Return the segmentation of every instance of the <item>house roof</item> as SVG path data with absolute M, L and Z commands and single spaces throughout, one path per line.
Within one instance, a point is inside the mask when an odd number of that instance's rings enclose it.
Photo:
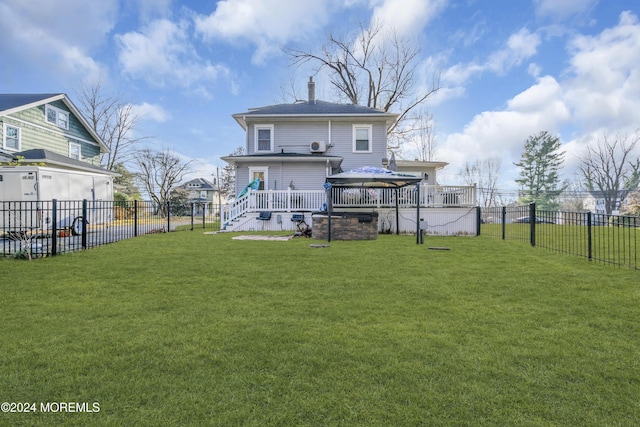
M 19 152 L 13 154 L 15 161 L 19 157 L 23 157 L 25 161 L 32 163 L 44 163 L 48 166 L 55 166 L 66 169 L 71 169 L 92 172 L 98 172 L 114 176 L 118 174 L 95 165 L 52 152 L 45 149 L 32 149 Z
M 232 156 L 224 156 L 220 158 L 228 163 L 249 163 L 257 161 L 266 161 L 297 162 L 330 162 L 333 167 L 337 167 L 342 163 L 343 157 L 339 156 L 330 156 L 319 154 L 309 154 L 299 153 L 281 152 L 279 153 L 264 153 L 248 155 Z
M 214 191 L 217 190 L 213 183 L 203 178 L 195 178 L 185 183 L 180 186 L 182 188 L 187 188 L 192 184 L 197 184 L 199 189 L 204 190 L 210 190 Z
M 13 113 L 17 112 L 55 101 L 60 100 L 66 105 L 74 116 L 80 121 L 82 125 L 90 134 L 94 139 L 100 148 L 101 153 L 107 153 L 110 151 L 94 130 L 89 124 L 77 108 L 67 96 L 65 93 L 50 94 L 0 94 L 0 116 L 7 116 Z
M 388 169 L 375 167 L 363 167 L 357 169 L 332 175 L 326 178 L 326 182 L 338 187 L 354 187 L 377 188 L 398 188 L 403 187 L 421 182 L 421 177 L 417 177 L 413 175 L 399 172 L 395 172 Z
M 279 104 L 250 109 L 246 112 L 234 114 L 234 118 L 245 130 L 247 127 L 246 118 L 271 118 L 284 117 L 288 118 L 335 117 L 374 117 L 385 118 L 389 124 L 394 122 L 397 119 L 398 115 L 381 110 L 353 104 L 341 104 L 317 100 L 310 102 L 298 102 L 291 104 Z

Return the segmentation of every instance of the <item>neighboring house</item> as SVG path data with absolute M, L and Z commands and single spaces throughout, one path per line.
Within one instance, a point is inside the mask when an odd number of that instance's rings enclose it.
M 310 79 L 308 86 L 308 100 L 291 104 L 282 104 L 250 109 L 232 116 L 246 132 L 244 155 L 221 157 L 236 168 L 236 194 L 243 194 L 248 184 L 260 179 L 259 187 L 253 189 L 226 208 L 223 221 L 228 230 L 257 229 L 266 229 L 270 223 L 256 221 L 259 211 L 279 212 L 275 217 L 273 229 L 284 229 L 290 226 L 288 218 L 294 212 L 310 213 L 321 209 L 325 200 L 324 185 L 328 176 L 366 166 L 391 168 L 390 162 L 398 172 L 410 173 L 422 178 L 423 185 L 437 186 L 436 171 L 448 164 L 444 162 L 418 162 L 390 159 L 387 144 L 387 131 L 398 120 L 398 115 L 359 105 L 331 103 L 315 99 L 315 83 Z M 377 200 L 375 207 L 380 208 L 384 203 L 379 202 L 387 196 L 378 190 L 368 192 L 358 199 L 359 207 L 371 209 L 363 200 Z M 468 199 L 464 204 L 456 195 L 457 205 L 474 206 L 476 193 L 463 195 Z M 443 197 L 439 192 L 430 198 L 432 205 Z M 444 196 L 449 200 L 455 197 Z
M 606 205 L 606 193 L 599 191 L 589 191 L 589 195 L 585 197 L 583 204 L 584 208 L 596 214 L 607 214 Z M 624 203 L 624 199 L 629 191 L 621 190 L 613 202 L 612 210 L 609 214 L 616 215 L 620 213 L 620 210 Z
M 99 182 L 101 186 L 108 186 L 110 190 L 99 194 L 112 194 L 112 179 L 115 174 L 100 167 L 101 155 L 108 152 L 107 148 L 68 97 L 64 94 L 0 94 L 0 135 L 2 143 L 0 150 L 0 162 L 6 163 L 1 168 L 7 176 L 11 171 L 30 170 L 35 176 L 39 172 L 33 167 L 43 167 L 56 173 L 47 176 L 63 177 L 73 175 L 77 178 L 65 178 L 69 183 L 65 194 L 82 195 L 87 198 L 95 195 L 94 182 Z M 75 191 L 75 184 L 89 189 Z M 54 184 L 50 186 L 53 190 L 58 187 Z M 15 166 L 7 166 L 6 162 L 10 162 Z M 53 198 L 57 197 L 55 192 Z
M 204 214 L 206 215 L 215 210 L 221 201 L 219 199 L 220 192 L 218 188 L 214 183 L 202 178 L 196 178 L 177 187 L 188 192 L 189 202 L 195 202 L 196 214 Z

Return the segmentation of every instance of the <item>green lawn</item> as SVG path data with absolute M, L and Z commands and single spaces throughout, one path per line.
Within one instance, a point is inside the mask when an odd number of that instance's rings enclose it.
M 530 247 L 526 242 L 502 241 L 493 237 L 427 237 L 424 245 L 415 245 L 415 237 L 381 235 L 377 241 L 332 242 L 329 248 L 310 248 L 314 240 L 266 241 L 231 240 L 232 234 L 208 235 L 197 231 L 150 235 L 94 249 L 36 261 L 0 260 L 0 402 L 43 402 L 99 402 L 99 413 L 0 413 L 0 425 L 184 425 L 401 426 L 422 425 L 631 426 L 640 424 L 640 273 Z M 428 250 L 428 246 L 447 246 L 449 251 Z

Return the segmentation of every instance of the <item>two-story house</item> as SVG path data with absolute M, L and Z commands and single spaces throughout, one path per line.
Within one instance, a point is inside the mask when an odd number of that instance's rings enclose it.
M 210 215 L 217 211 L 217 208 L 222 201 L 218 186 L 212 182 L 203 178 L 195 178 L 177 187 L 188 193 L 188 201 L 191 203 L 195 203 L 195 209 L 194 214 L 199 215 Z
M 308 215 L 322 209 L 326 201 L 324 186 L 329 176 L 363 167 L 389 167 L 392 162 L 396 171 L 410 173 L 422 179 L 422 185 L 437 187 L 436 171 L 446 166 L 446 162 L 419 162 L 390 159 L 387 144 L 387 132 L 398 118 L 397 114 L 358 105 L 327 102 L 315 99 L 315 84 L 311 78 L 308 84 L 308 100 L 289 104 L 282 104 L 250 109 L 232 116 L 246 133 L 244 155 L 221 157 L 236 168 L 236 194 L 243 195 L 226 207 L 223 216 L 223 226 L 228 230 L 291 229 L 290 216 Z M 350 189 L 345 190 L 350 197 L 336 193 L 336 199 L 348 204 L 353 209 L 389 209 L 390 195 L 381 190 L 369 190 L 365 192 Z M 446 194 L 439 190 L 424 193 L 422 204 L 441 207 L 444 201 L 454 206 L 473 206 L 475 202 L 474 188 L 446 189 Z M 406 204 L 412 203 L 409 188 L 402 197 Z M 413 224 L 408 230 L 415 230 L 415 217 Z M 265 210 L 276 215 L 264 215 Z M 259 220 L 263 211 L 263 221 Z

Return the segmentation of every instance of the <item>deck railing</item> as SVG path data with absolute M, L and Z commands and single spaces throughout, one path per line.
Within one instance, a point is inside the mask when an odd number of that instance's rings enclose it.
M 267 211 L 282 212 L 320 211 L 326 208 L 326 194 L 324 190 L 255 190 L 249 192 L 233 202 L 223 206 L 222 222 L 229 222 L 249 212 Z M 334 208 L 358 207 L 363 208 L 392 207 L 396 205 L 396 198 L 400 207 L 416 206 L 418 195 L 415 185 L 402 188 L 396 189 L 368 189 L 335 187 L 331 189 L 331 195 Z M 476 205 L 476 186 L 456 186 L 420 185 L 420 207 L 470 207 Z

